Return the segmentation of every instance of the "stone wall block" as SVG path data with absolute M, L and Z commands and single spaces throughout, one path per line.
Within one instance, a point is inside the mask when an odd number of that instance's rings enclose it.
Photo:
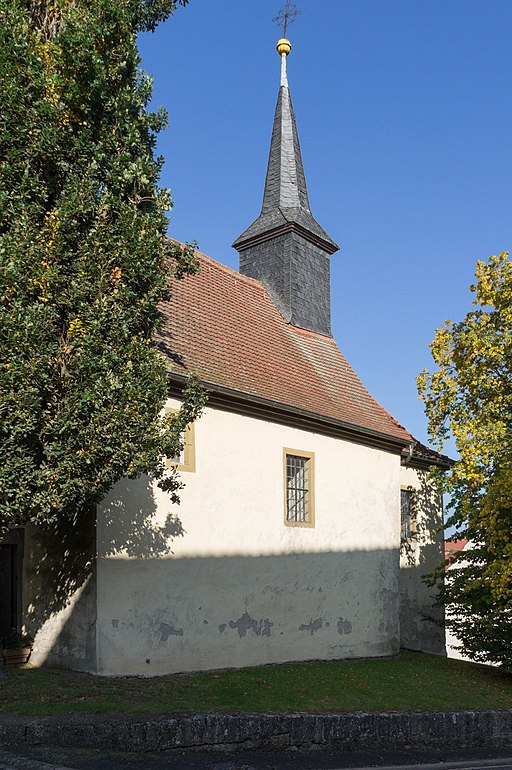
M 265 741 L 265 735 L 270 736 L 274 741 L 275 745 L 290 745 L 290 735 L 293 721 L 291 715 L 275 714 L 265 715 L 266 719 L 262 722 L 260 734 Z
M 145 723 L 140 721 L 132 721 L 127 726 L 127 731 L 124 736 L 134 748 L 131 750 L 136 751 L 143 751 L 147 750 L 147 732 Z M 113 728 L 117 730 L 117 725 Z
M 25 724 L 14 721 L 8 717 L 4 717 L 0 723 L 0 746 L 4 745 L 25 743 L 26 738 L 26 728 Z
M 145 751 L 151 751 L 168 750 L 179 747 L 184 746 L 184 728 L 182 718 L 169 718 L 157 720 L 152 720 L 148 718 L 144 725 L 145 735 Z
M 321 747 L 334 750 L 378 749 L 387 748 L 437 748 L 444 745 L 454 748 L 512 748 L 512 710 L 489 711 L 441 712 L 404 712 L 333 714 L 190 714 L 150 718 L 85 716 L 55 717 L 0 717 L 0 746 L 33 745 L 128 751 L 156 751 L 205 748 L 217 749 L 270 748 L 276 749 Z
M 203 743 L 212 745 L 219 744 L 227 744 L 239 742 L 239 736 L 244 734 L 243 723 L 243 718 L 236 715 L 224 714 L 216 714 L 205 716 L 205 727 L 203 735 Z
M 318 715 L 300 714 L 293 714 L 291 722 L 290 739 L 290 745 L 299 747 L 317 744 L 321 742 L 322 725 L 319 721 Z

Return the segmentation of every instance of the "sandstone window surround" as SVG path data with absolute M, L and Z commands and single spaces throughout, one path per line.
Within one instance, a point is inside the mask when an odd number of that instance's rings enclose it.
M 315 523 L 314 512 L 314 475 L 315 455 L 311 452 L 295 449 L 283 448 L 284 503 L 285 523 L 288 526 L 314 527 Z
M 167 468 L 173 468 L 183 472 L 196 472 L 195 435 L 195 427 L 194 423 L 190 423 L 181 436 L 182 444 L 182 448 L 180 453 L 174 457 L 165 459 Z M 179 410 L 167 408 L 166 412 L 175 413 Z

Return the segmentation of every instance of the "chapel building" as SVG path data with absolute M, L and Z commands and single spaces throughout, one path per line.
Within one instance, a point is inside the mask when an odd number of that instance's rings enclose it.
M 53 542 L 32 527 L 0 546 L 2 559 L 16 559 L 14 613 L 35 635 L 33 662 L 61 665 L 107 675 L 149 675 L 290 661 L 395 655 L 401 647 L 444 654 L 444 631 L 425 617 L 441 617 L 422 578 L 443 560 L 441 497 L 428 472 L 432 465 L 448 469 L 450 460 L 423 446 L 372 397 L 338 348 L 331 332 L 330 258 L 339 248 L 311 214 L 295 116 L 286 75 L 290 42 L 283 38 L 277 45 L 282 65 L 261 214 L 233 243 L 240 255 L 240 273 L 198 253 L 200 273 L 172 282 L 171 298 L 162 305 L 163 325 L 156 342 L 167 361 L 169 380 L 168 409 L 179 409 L 183 388 L 192 373 L 198 373 L 209 395 L 204 413 L 186 432 L 182 455 L 167 462 L 178 466 L 185 485 L 178 508 L 150 477 L 118 482 L 79 534 L 81 546 L 68 547 L 76 533 L 57 533 Z

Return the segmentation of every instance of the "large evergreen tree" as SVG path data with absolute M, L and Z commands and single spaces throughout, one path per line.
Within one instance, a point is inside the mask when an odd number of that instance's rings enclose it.
M 454 437 L 460 457 L 444 482 L 450 495 L 451 516 L 447 525 L 455 526 L 458 536 L 468 538 L 470 543 L 467 549 L 455 555 L 450 569 L 440 568 L 433 580 L 438 582 L 440 599 L 448 608 L 447 623 L 461 642 L 461 648 L 476 660 L 497 662 L 512 670 L 512 264 L 506 252 L 477 264 L 474 309 L 459 323 L 446 322 L 437 332 L 431 347 L 437 369 L 431 374 L 424 372 L 419 376 L 419 390 L 425 402 L 431 436 L 441 446 L 448 435 Z
M 138 67 L 136 33 L 150 29 L 189 0 L 0 0 L 0 530 L 30 521 L 48 521 L 75 515 L 101 498 L 119 478 L 152 471 L 174 495 L 179 483 L 164 474 L 163 456 L 175 456 L 183 427 L 198 414 L 201 399 L 197 386 L 192 384 L 179 417 L 160 417 L 166 394 L 165 364 L 150 340 L 159 323 L 158 302 L 165 296 L 168 275 L 194 271 L 194 257 L 164 239 L 169 195 L 157 186 L 161 162 L 154 158 L 155 133 L 165 125 L 166 114 L 147 112 L 152 82 Z

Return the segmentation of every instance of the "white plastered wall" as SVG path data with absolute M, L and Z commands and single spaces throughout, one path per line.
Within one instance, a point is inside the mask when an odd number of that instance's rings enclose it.
M 30 660 L 31 664 L 68 667 L 88 671 L 96 671 L 96 595 L 95 564 L 96 544 L 94 511 L 84 516 L 77 522 L 62 521 L 49 525 L 28 525 L 24 531 L 22 578 L 22 615 L 26 631 L 35 638 Z
M 99 673 L 148 675 L 284 661 L 386 655 L 396 653 L 399 645 L 399 455 L 217 409 L 208 408 L 195 426 L 196 472 L 182 474 L 181 506 L 172 506 L 166 495 L 147 479 L 120 482 L 101 505 L 98 516 L 97 611 L 97 652 Z M 287 527 L 284 522 L 283 447 L 315 453 L 315 527 Z M 179 402 L 169 401 L 169 407 L 179 407 Z
M 400 611 L 401 647 L 409 649 L 440 654 L 445 654 L 444 628 L 431 621 L 433 619 L 442 622 L 444 618 L 443 609 L 434 606 L 435 589 L 428 586 L 424 581 L 424 576 L 431 574 L 444 559 L 443 520 L 443 512 L 442 499 L 436 482 L 431 476 L 429 471 L 405 466 L 400 468 L 400 487 L 412 491 L 412 530 L 411 537 L 401 542 L 400 567 Z

